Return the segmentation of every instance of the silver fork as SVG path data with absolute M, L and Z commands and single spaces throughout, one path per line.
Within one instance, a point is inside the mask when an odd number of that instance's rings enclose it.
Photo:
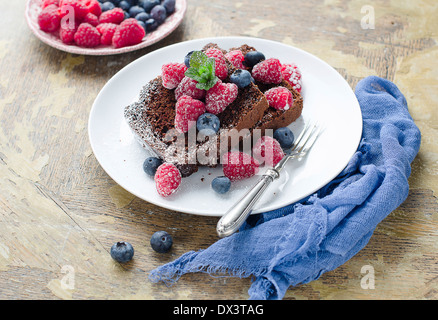
M 217 232 L 220 237 L 224 237 L 229 236 L 237 231 L 251 213 L 252 209 L 257 202 L 268 187 L 270 183 L 280 177 L 280 173 L 287 162 L 291 159 L 302 159 L 307 153 L 313 145 L 321 131 L 321 127 L 313 123 L 308 123 L 304 128 L 296 139 L 294 145 L 278 164 L 273 168 L 268 169 L 258 182 L 227 212 L 222 216 L 217 225 Z

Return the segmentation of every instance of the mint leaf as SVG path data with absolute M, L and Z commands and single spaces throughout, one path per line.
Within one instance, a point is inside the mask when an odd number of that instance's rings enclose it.
M 217 83 L 218 79 L 216 76 L 215 79 L 211 80 L 208 81 L 204 83 L 198 82 L 196 85 L 197 88 L 200 89 L 204 90 L 208 90 L 214 86 Z
M 191 56 L 190 62 L 190 66 L 185 73 L 186 76 L 189 77 L 198 82 L 196 86 L 200 89 L 204 90 L 208 90 L 215 85 L 218 80 L 215 74 L 215 58 L 209 58 L 204 52 L 200 51 L 194 51 Z
M 205 64 L 205 68 L 209 71 L 206 71 L 210 74 L 216 75 L 215 74 L 215 59 L 213 58 L 208 58 Z
M 189 77 L 197 81 L 198 82 L 203 79 L 200 77 L 202 76 L 198 73 L 198 69 L 194 68 L 195 67 L 191 67 L 187 69 L 185 73 L 185 76 Z
M 204 53 L 201 51 L 196 51 L 191 55 L 190 62 L 190 67 L 196 68 L 198 69 L 203 65 L 205 64 L 208 58 L 208 56 Z

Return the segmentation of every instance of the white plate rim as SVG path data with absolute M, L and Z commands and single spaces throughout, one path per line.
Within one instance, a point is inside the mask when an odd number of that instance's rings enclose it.
M 362 116 L 359 104 L 353 91 L 344 78 L 334 68 L 324 61 L 316 56 L 308 52 L 296 47 L 272 40 L 264 39 L 253 37 L 231 36 L 226 36 L 222 37 L 210 37 L 190 40 L 173 44 L 156 50 L 141 57 L 127 65 L 118 72 L 106 83 L 97 96 L 91 109 L 89 118 L 88 129 L 90 144 L 93 152 L 97 160 L 101 164 L 99 157 L 96 153 L 96 148 L 93 143 L 92 130 L 92 119 L 96 108 L 96 104 L 104 93 L 106 87 L 110 85 L 116 78 L 119 73 L 125 72 L 131 68 L 142 59 L 147 59 L 149 55 L 154 54 L 158 55 L 163 51 L 170 50 L 182 44 L 206 44 L 211 42 L 215 43 L 225 41 L 235 41 L 242 44 L 254 41 L 261 41 L 267 44 L 277 45 L 292 48 L 298 51 L 302 54 L 317 60 L 339 77 L 350 89 L 353 94 L 358 119 L 357 123 L 358 127 L 355 133 L 356 139 L 355 147 L 351 149 L 349 156 L 345 157 L 345 161 L 339 165 L 339 169 L 337 173 L 321 181 L 317 187 L 306 195 L 289 203 L 278 206 L 269 206 L 256 209 L 251 213 L 254 214 L 268 212 L 278 209 L 299 201 L 313 194 L 335 178 L 347 165 L 359 146 L 361 140 L 363 127 Z M 167 202 L 155 201 L 152 199 L 146 199 L 133 190 L 128 186 L 120 184 L 106 168 L 102 166 L 105 172 L 117 183 L 123 188 L 135 196 L 145 201 L 160 207 L 170 210 L 194 215 L 207 216 L 221 216 L 226 212 L 210 213 L 205 213 L 179 207 L 178 205 L 171 201 Z

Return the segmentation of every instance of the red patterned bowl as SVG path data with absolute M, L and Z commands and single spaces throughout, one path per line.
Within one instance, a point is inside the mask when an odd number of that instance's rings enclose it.
M 66 52 L 83 55 L 111 55 L 124 53 L 134 51 L 151 45 L 166 37 L 177 28 L 182 21 L 186 12 L 187 6 L 186 0 L 176 0 L 175 12 L 168 17 L 163 24 L 159 26 L 156 30 L 146 35 L 140 44 L 121 48 L 116 48 L 112 46 L 104 46 L 104 45 L 94 48 L 85 48 L 74 45 L 68 45 L 63 43 L 60 39 L 57 32 L 53 33 L 47 33 L 39 29 L 38 16 L 41 11 L 41 6 L 42 0 L 28 0 L 26 7 L 25 16 L 28 24 L 33 33 L 43 42 L 55 48 Z

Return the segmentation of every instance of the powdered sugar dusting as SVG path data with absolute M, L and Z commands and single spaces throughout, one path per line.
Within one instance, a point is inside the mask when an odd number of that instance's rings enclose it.
M 283 77 L 281 70 L 281 64 L 279 60 L 275 58 L 270 58 L 255 65 L 252 70 L 252 75 L 256 81 L 259 81 L 263 83 L 270 84 L 278 84 L 282 81 Z
M 302 74 L 300 70 L 296 64 L 290 63 L 288 64 L 283 64 L 281 70 L 283 76 L 286 81 L 291 85 L 293 89 L 300 93 L 302 88 Z
M 223 83 L 219 80 L 214 87 L 207 91 L 205 100 L 206 102 L 206 107 L 207 111 L 214 114 L 218 114 L 224 111 L 226 107 L 230 104 L 237 98 L 238 92 L 238 88 L 236 84 L 232 83 Z
M 165 163 L 160 165 L 157 170 L 154 179 L 156 184 L 156 188 L 158 192 L 161 196 L 166 197 L 174 193 L 178 188 L 181 183 L 181 175 L 179 171 L 175 165 L 169 163 Z
M 186 95 L 198 100 L 201 100 L 205 98 L 206 91 L 198 88 L 196 87 L 197 81 L 188 77 L 184 77 L 179 84 L 175 90 L 175 97 L 177 101 L 182 95 Z
M 280 86 L 272 88 L 265 92 L 265 95 L 267 99 L 270 106 L 278 110 L 288 110 L 293 103 L 293 96 L 291 92 L 286 88 L 282 86 Z

